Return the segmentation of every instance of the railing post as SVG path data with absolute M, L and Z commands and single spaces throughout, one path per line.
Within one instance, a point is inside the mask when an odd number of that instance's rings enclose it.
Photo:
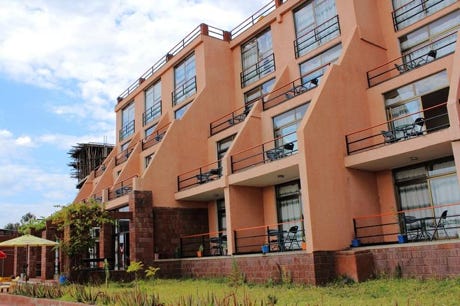
M 235 172 L 234 171 L 233 162 L 233 155 L 231 155 L 230 158 L 230 163 L 231 173 Z
M 238 254 L 238 244 L 237 233 L 235 229 L 233 232 L 234 245 L 235 247 L 233 251 L 233 254 Z
M 350 153 L 348 141 L 348 135 L 345 135 L 346 146 L 347 154 L 348 155 L 350 155 Z
M 354 238 L 357 238 L 358 237 L 357 234 L 356 220 L 357 219 L 353 218 L 353 222 L 354 232 Z
M 183 257 L 183 239 L 184 238 L 180 237 L 179 254 L 182 259 Z
M 177 190 L 180 191 L 180 176 L 177 176 Z

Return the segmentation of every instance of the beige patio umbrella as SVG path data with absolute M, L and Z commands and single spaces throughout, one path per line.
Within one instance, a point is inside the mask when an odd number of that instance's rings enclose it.
M 50 240 L 45 239 L 28 234 L 22 236 L 1 242 L 0 241 L 0 246 L 5 247 L 26 247 L 27 269 L 27 275 L 29 275 L 29 260 L 30 262 L 29 253 L 29 247 L 46 246 L 53 246 L 58 245 L 58 243 Z

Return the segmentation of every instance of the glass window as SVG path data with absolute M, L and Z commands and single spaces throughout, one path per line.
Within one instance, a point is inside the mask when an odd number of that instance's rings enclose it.
M 317 84 L 320 80 L 327 68 L 326 64 L 328 64 L 336 62 L 341 54 L 342 48 L 341 43 L 316 56 L 300 64 L 300 73 L 302 77 L 302 83 L 306 84 L 316 78 Z
M 276 186 L 276 195 L 277 209 L 278 223 L 283 223 L 279 226 L 282 230 L 289 231 L 290 227 L 294 226 L 298 226 L 297 238 L 298 242 L 302 240 L 302 234 L 304 233 L 303 224 L 303 209 L 301 201 L 300 188 L 300 180 L 291 182 Z
M 185 113 L 191 105 L 193 103 L 189 103 L 175 111 L 175 119 L 181 119 Z
M 151 154 L 145 157 L 145 168 L 147 168 L 149 164 L 153 157 L 153 154 Z
M 398 30 L 406 27 L 426 17 L 456 2 L 458 0 L 393 0 L 394 16 L 395 25 Z
M 120 148 L 121 151 L 124 151 L 128 149 L 130 141 L 129 143 L 129 141 L 124 143 L 123 143 Z
M 408 212 L 408 214 L 418 217 L 429 217 L 438 218 L 444 210 L 448 209 L 448 215 L 460 215 L 460 206 L 457 205 L 445 207 L 436 207 L 441 205 L 459 203 L 460 201 L 460 189 L 453 157 L 447 158 L 396 170 L 394 172 L 395 183 L 399 199 L 400 207 L 403 210 L 420 209 Z M 448 223 L 460 224 L 460 217 L 448 218 Z
M 271 32 L 269 29 L 255 37 L 241 46 L 242 68 L 242 88 L 256 81 L 275 70 L 274 60 L 272 48 L 272 41 Z
M 297 151 L 297 134 L 295 133 L 299 124 L 308 108 L 309 103 L 300 106 L 296 108 L 281 114 L 273 118 L 274 136 L 276 140 L 275 147 L 279 147 L 284 144 L 293 142 L 294 146 L 293 151 Z
M 224 199 L 221 199 L 216 201 L 217 210 L 218 230 L 219 232 L 226 231 L 226 216 L 225 203 Z
M 245 105 L 251 104 L 261 97 L 267 94 L 271 91 L 273 86 L 275 82 L 275 79 L 273 78 L 254 88 L 244 94 L 244 97 Z
M 218 167 L 222 167 L 222 159 L 228 150 L 232 143 L 234 138 L 235 138 L 235 135 L 232 135 L 228 137 L 217 142 L 217 151 Z
M 156 128 L 157 125 L 156 124 L 150 127 L 145 130 L 145 138 L 146 138 L 152 134 Z
M 294 18 L 296 34 L 296 54 L 298 57 L 303 55 L 316 48 L 320 45 L 336 37 L 340 34 L 339 29 L 338 19 L 332 18 L 337 15 L 335 4 L 335 0 L 311 0 L 294 12 Z
M 148 88 L 145 92 L 145 106 L 144 121 L 144 125 L 150 122 L 161 115 L 162 110 L 161 105 L 161 82 L 157 82 L 152 86 Z
M 192 54 L 186 58 L 186 59 L 176 66 L 174 70 L 174 74 L 175 88 L 173 94 L 173 105 L 183 101 L 192 95 L 196 92 L 196 77 L 195 58 L 194 54 Z
M 134 134 L 135 128 L 134 122 L 135 114 L 135 106 L 133 102 L 126 107 L 122 110 L 121 123 L 122 128 L 121 128 L 120 132 L 119 139 L 122 140 Z

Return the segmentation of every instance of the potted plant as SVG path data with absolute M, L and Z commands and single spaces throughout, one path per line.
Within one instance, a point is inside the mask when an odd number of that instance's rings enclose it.
M 305 236 L 302 232 L 302 237 L 301 246 L 302 250 L 306 250 L 306 241 Z
M 203 248 L 204 248 L 202 244 L 201 243 L 197 251 L 197 257 L 202 257 L 203 253 Z

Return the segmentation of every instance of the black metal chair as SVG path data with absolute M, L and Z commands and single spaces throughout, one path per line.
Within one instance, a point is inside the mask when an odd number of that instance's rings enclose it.
M 298 239 L 297 238 L 298 228 L 297 224 L 296 226 L 291 226 L 285 238 L 286 248 L 289 250 L 293 250 L 294 244 L 296 244 L 298 249 L 301 249 L 301 246 Z
M 407 136 L 418 136 L 423 135 L 423 127 L 425 123 L 425 119 L 422 117 L 418 117 L 420 118 L 416 118 L 413 124 L 412 129 L 407 132 Z
M 422 229 L 420 224 L 418 220 L 415 216 L 404 216 L 405 231 L 407 236 L 408 240 L 419 240 L 421 236 L 421 233 Z
M 398 141 L 398 139 L 395 134 L 394 131 L 388 130 L 390 131 L 382 130 L 381 133 L 384 138 L 384 143 L 393 143 L 397 141 Z
M 435 239 L 436 235 L 441 228 L 444 232 L 446 236 L 446 238 L 449 238 L 449 236 L 445 227 L 448 210 L 444 210 L 438 220 L 434 225 L 434 231 L 431 237 L 431 240 Z

